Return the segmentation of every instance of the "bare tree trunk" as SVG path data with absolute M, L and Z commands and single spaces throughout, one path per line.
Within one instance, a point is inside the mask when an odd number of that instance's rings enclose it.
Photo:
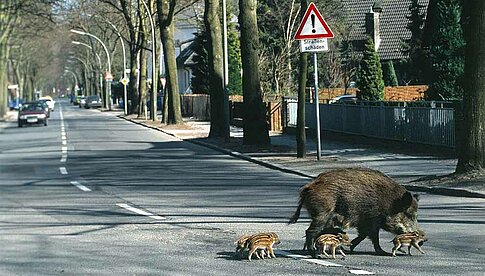
M 146 99 L 147 95 L 146 86 L 146 78 L 147 64 L 146 55 L 146 51 L 143 47 L 140 51 L 140 66 L 139 71 L 140 81 L 138 89 L 139 91 L 139 97 L 138 101 L 139 103 L 138 116 L 139 118 L 144 116 L 144 114 L 146 106 Z
M 166 70 L 166 80 L 165 95 L 167 106 L 164 105 L 164 111 L 163 110 L 164 117 L 162 122 L 168 124 L 182 124 L 183 122 L 180 104 L 180 98 L 178 84 L 177 68 L 173 33 L 174 23 L 173 19 L 175 6 L 175 0 L 159 0 L 157 3 L 157 11 L 161 38 L 163 46 L 165 66 Z M 168 118 L 164 116 L 167 114 Z M 165 111 L 166 107 L 168 111 Z
M 223 54 L 221 24 L 221 20 L 219 15 L 220 11 L 219 0 L 205 0 L 205 6 L 204 19 L 205 27 L 207 31 L 210 48 L 208 54 L 210 82 L 210 109 L 211 121 L 209 137 L 225 137 L 224 120 L 224 100 L 223 65 Z
M 258 66 L 258 62 L 259 56 L 258 52 L 259 46 L 259 39 L 256 14 L 257 0 L 239 0 L 239 10 L 240 8 L 239 20 L 241 32 L 241 53 L 243 73 L 244 120 L 244 124 L 243 128 L 244 132 L 243 143 L 250 145 L 266 145 L 270 144 L 268 125 L 266 117 L 266 109 L 262 101 L 260 80 Z
M 8 52 L 8 48 L 6 45 L 6 41 L 4 42 L 0 41 L 0 118 L 4 118 L 7 112 L 8 107 L 8 103 L 7 74 L 7 64 Z
M 161 35 L 163 43 L 164 53 L 165 57 L 166 73 L 167 80 L 166 84 L 168 90 L 166 90 L 168 95 L 168 119 L 167 124 L 179 124 L 183 123 L 180 102 L 180 97 L 178 89 L 178 81 L 175 48 L 173 36 L 173 22 L 171 25 L 161 29 Z
M 307 79 L 308 67 L 308 53 L 300 53 L 299 75 L 298 96 L 297 119 L 297 130 L 296 134 L 297 148 L 297 158 L 306 158 L 306 138 L 305 125 L 306 121 L 305 116 L 305 96 Z M 307 0 L 301 0 L 300 18 L 304 19 L 303 18 L 305 12 L 307 8 Z
M 468 1 L 465 1 L 464 11 L 465 25 L 465 38 L 467 43 L 465 57 L 465 73 L 463 107 L 461 110 L 463 115 L 463 125 L 459 127 L 458 136 L 463 139 L 458 139 L 458 161 L 456 173 L 461 173 L 485 169 L 485 80 L 483 77 L 485 74 L 485 49 L 482 42 L 485 41 L 485 1 Z

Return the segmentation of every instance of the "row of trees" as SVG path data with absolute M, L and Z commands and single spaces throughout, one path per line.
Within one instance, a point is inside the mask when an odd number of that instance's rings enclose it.
M 18 95 L 28 100 L 34 97 L 35 88 L 41 85 L 51 89 L 54 85 L 51 75 L 58 75 L 55 64 L 61 62 L 54 57 L 59 50 L 59 45 L 55 45 L 50 35 L 56 33 L 54 21 L 56 6 L 54 0 L 4 0 L 0 2 L 0 118 L 6 115 L 9 94 L 13 97 Z M 17 84 L 19 88 L 8 90 L 7 88 L 9 84 Z M 38 51 L 47 48 L 51 48 L 51 51 Z

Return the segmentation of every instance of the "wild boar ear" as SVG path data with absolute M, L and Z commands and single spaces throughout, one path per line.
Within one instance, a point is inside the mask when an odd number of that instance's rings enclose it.
M 410 192 L 406 191 L 402 197 L 401 198 L 396 200 L 393 205 L 394 205 L 393 208 L 396 213 L 401 212 L 405 210 L 411 206 L 413 201 L 413 197 Z

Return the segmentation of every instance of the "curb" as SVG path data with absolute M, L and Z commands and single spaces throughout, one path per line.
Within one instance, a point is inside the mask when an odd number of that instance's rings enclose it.
M 186 142 L 209 148 L 234 157 L 241 159 L 275 170 L 311 179 L 317 178 L 316 176 L 310 175 L 300 171 L 293 169 L 284 168 L 265 161 L 258 160 L 238 152 L 228 150 L 212 144 L 200 141 L 181 138 L 172 133 L 165 131 L 165 130 L 126 118 L 122 115 L 118 115 L 118 117 L 130 122 L 158 131 Z M 421 186 L 405 184 L 400 184 L 410 191 L 417 192 L 423 192 L 431 194 L 457 197 L 478 198 L 485 198 L 485 194 L 470 191 L 462 189 L 452 188 L 435 187 Z
M 151 129 L 157 130 L 163 133 L 181 140 L 187 142 L 194 144 L 212 149 L 231 156 L 251 162 L 268 168 L 281 171 L 287 173 L 293 174 L 312 179 L 316 177 L 299 171 L 287 169 L 270 163 L 254 159 L 239 152 L 231 151 L 206 142 L 199 141 L 188 139 L 181 138 L 172 133 L 166 131 L 162 129 L 139 122 L 126 118 L 120 115 L 121 116 L 116 116 L 133 123 L 144 126 Z
M 407 190 L 415 192 L 426 192 L 426 193 L 439 195 L 459 197 L 476 198 L 485 198 L 485 194 L 470 191 L 462 189 L 455 188 L 433 187 L 423 186 L 409 185 L 405 184 L 403 185 Z

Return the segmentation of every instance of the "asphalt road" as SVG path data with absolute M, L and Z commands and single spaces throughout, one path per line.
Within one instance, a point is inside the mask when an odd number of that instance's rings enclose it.
M 62 107 L 58 104 L 47 127 L 37 126 L 18 128 L 11 122 L 0 132 L 0 275 L 318 275 L 325 274 L 344 275 L 366 272 L 385 275 L 484 275 L 485 267 L 485 200 L 422 194 L 420 202 L 419 222 L 422 229 L 428 233 L 429 241 L 423 245 L 424 256 L 413 250 L 413 256 L 384 257 L 373 255 L 372 244 L 367 240 L 344 260 L 340 259 L 317 263 L 305 257 L 303 250 L 304 234 L 309 222 L 305 213 L 297 224 L 286 226 L 287 218 L 296 210 L 298 189 L 308 180 L 269 169 L 192 144 L 117 118 L 111 113 L 80 109 L 63 102 Z M 282 241 L 277 259 L 246 261 L 234 257 L 234 241 L 239 235 L 271 230 L 278 233 Z M 392 234 L 381 233 L 381 246 L 390 252 Z M 355 236 L 355 231 L 349 231 L 351 238 Z

